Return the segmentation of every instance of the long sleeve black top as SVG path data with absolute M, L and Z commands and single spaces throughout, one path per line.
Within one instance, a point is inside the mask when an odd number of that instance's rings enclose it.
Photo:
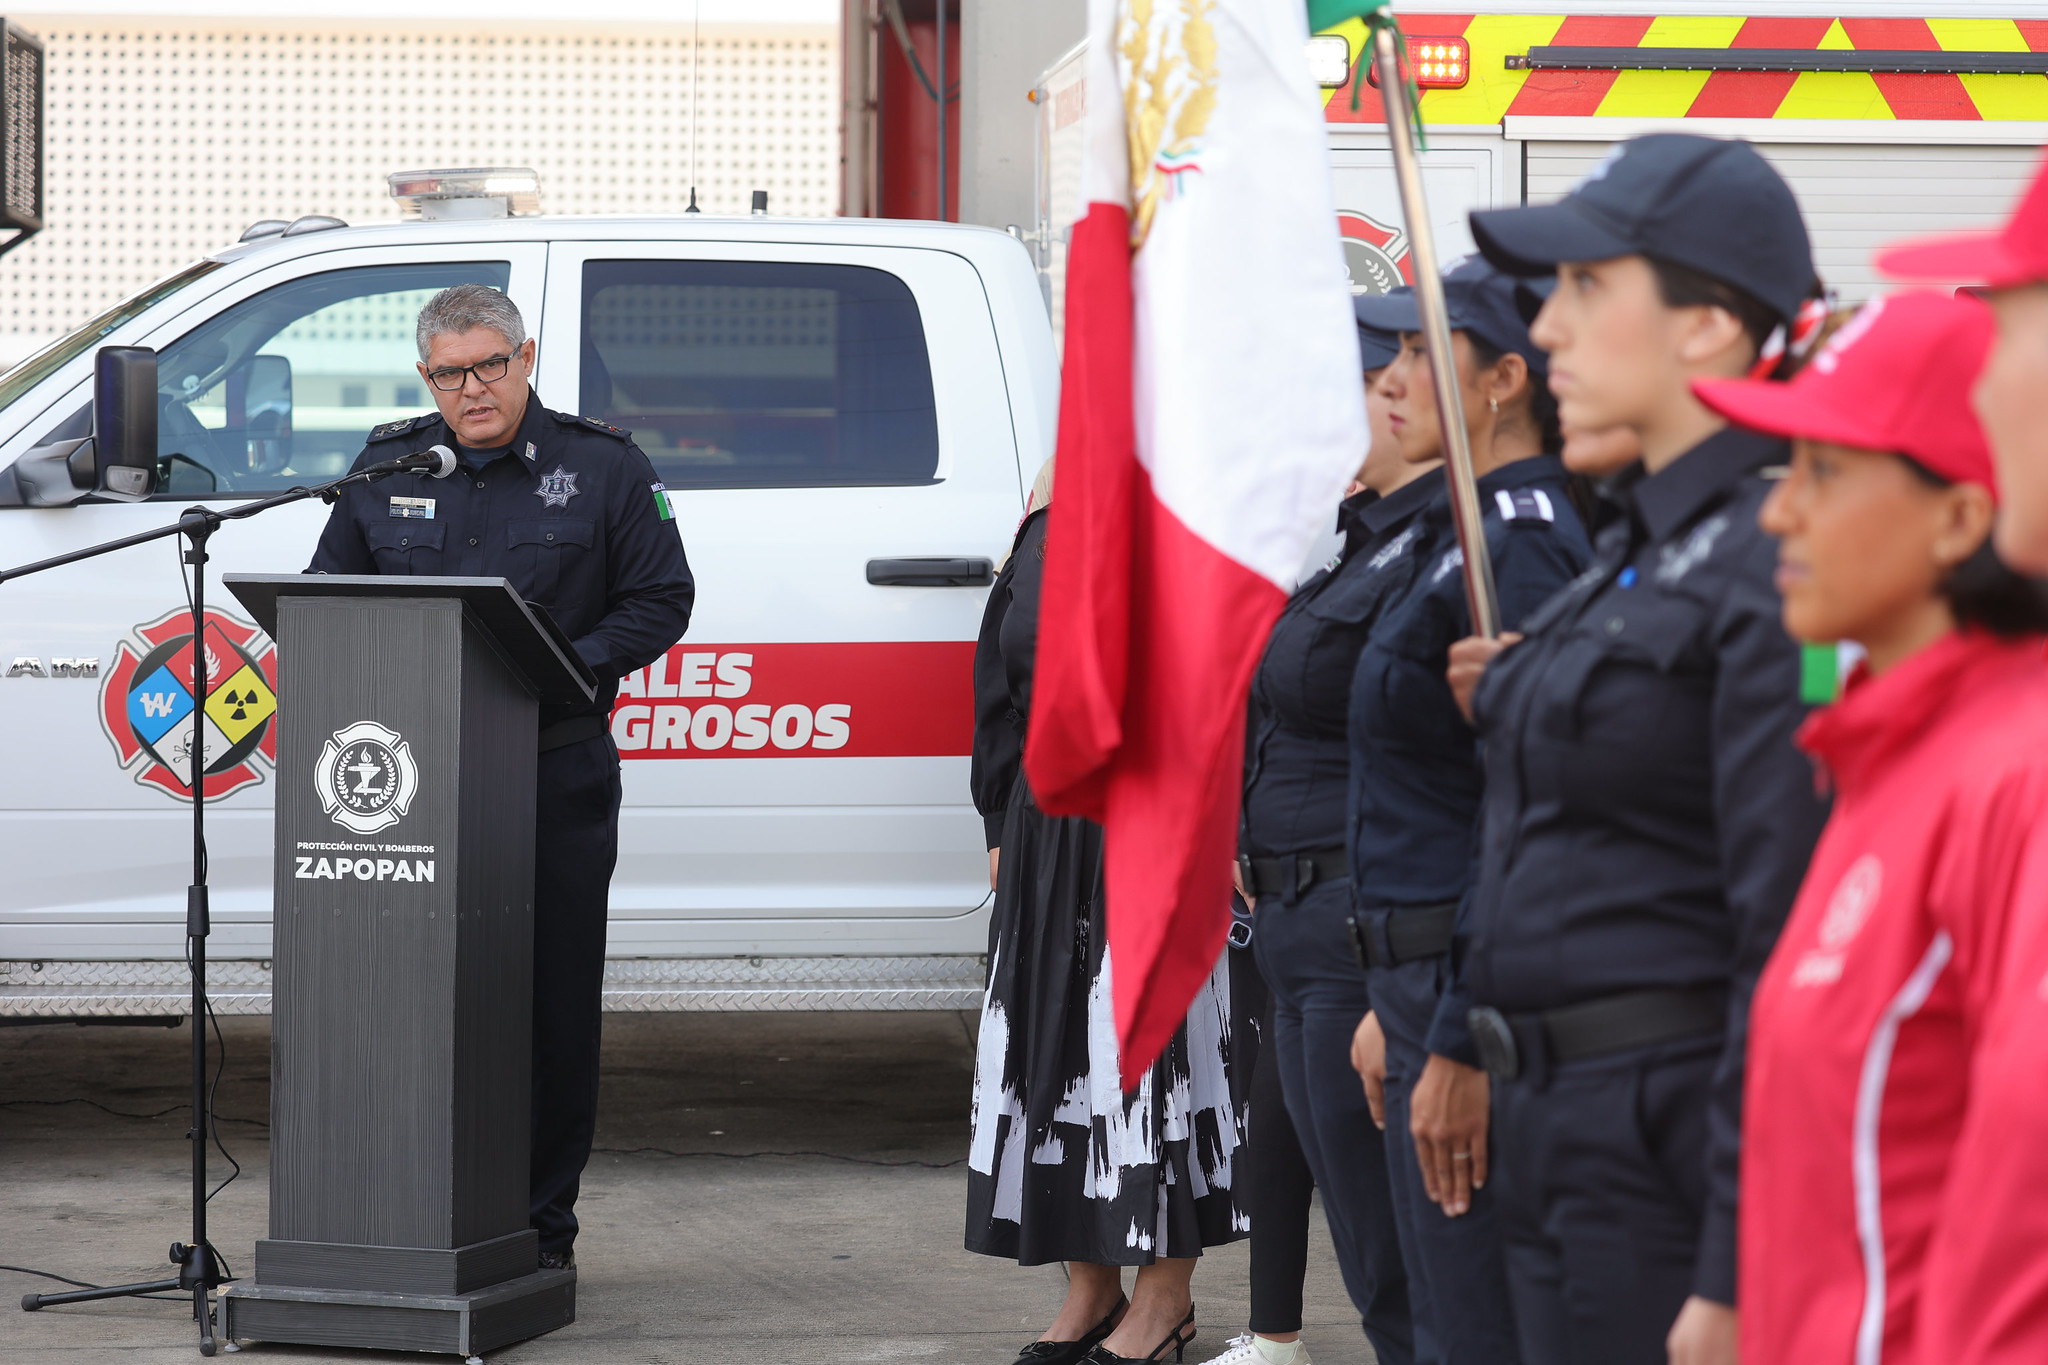
M 696 588 L 663 485 L 628 433 L 599 421 L 544 409 L 529 389 L 526 411 L 510 445 L 497 452 L 462 449 L 438 413 L 375 428 L 354 468 L 442 444 L 459 451 L 460 468 L 445 480 L 406 475 L 344 490 L 331 511 L 307 572 L 342 574 L 504 576 L 526 600 L 544 605 L 599 680 L 598 694 L 588 704 L 549 704 L 539 708 L 542 726 L 580 715 L 608 716 L 620 677 L 651 662 L 682 638 L 691 618 Z
M 1620 493 L 1627 512 L 1600 533 L 1595 564 L 1526 624 L 1527 640 L 1495 659 L 1476 702 L 1487 778 L 1477 882 L 1471 899 L 1463 976 L 1475 1002 L 1509 1011 L 1542 1010 L 1639 988 L 1727 986 L 1727 1024 L 1709 1109 L 1708 1189 L 1694 1290 L 1717 1302 L 1734 1303 L 1736 1199 L 1743 1065 L 1750 994 L 1793 900 L 1825 815 L 1810 766 L 1791 741 L 1807 710 L 1799 700 L 1799 650 L 1783 631 L 1774 583 L 1775 547 L 1756 522 L 1768 485 L 1758 472 L 1787 458 L 1784 444 L 1730 428 Z
M 1244 851 L 1258 857 L 1286 856 L 1342 848 L 1347 777 L 1346 707 L 1360 646 L 1383 607 L 1414 579 L 1419 567 L 1420 515 L 1442 488 L 1440 475 L 1415 478 L 1384 499 L 1367 491 L 1344 501 L 1338 519 L 1346 544 L 1335 563 L 1302 583 L 1275 624 L 1250 692 L 1241 838 Z
M 1349 693 L 1348 846 L 1356 904 L 1366 911 L 1460 902 L 1472 881 L 1482 781 L 1477 743 L 1445 679 L 1449 648 L 1472 631 L 1462 578 L 1463 559 L 1448 498 L 1439 478 L 1436 495 L 1421 516 L 1418 561 L 1422 568 L 1404 592 L 1381 612 L 1363 643 Z M 1505 464 L 1479 480 L 1480 507 L 1504 628 L 1513 630 L 1584 568 L 1591 558 L 1591 544 L 1567 496 L 1567 475 L 1558 457 L 1544 455 Z M 1470 1004 L 1453 974 L 1427 1041 L 1428 1050 L 1477 1065 L 1466 1019 Z
M 984 821 L 987 848 L 998 848 L 1004 818 L 1021 770 L 1033 675 L 1045 546 L 1046 510 L 1033 511 L 1020 526 L 1009 558 L 992 587 L 984 612 L 974 660 L 975 719 L 969 779 L 974 802 Z

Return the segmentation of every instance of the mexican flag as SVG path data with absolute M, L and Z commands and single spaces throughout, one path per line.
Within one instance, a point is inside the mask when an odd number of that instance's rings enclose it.
M 1070 238 L 1057 461 L 1026 767 L 1035 797 L 1048 813 L 1087 816 L 1105 825 L 1108 946 L 1125 1085 L 1134 1084 L 1170 1038 L 1224 946 L 1241 777 L 1245 695 L 1271 625 L 1368 444 L 1355 330 L 1334 211 L 1320 99 L 1306 66 L 1307 20 L 1302 0 L 1090 0 L 1084 211 Z

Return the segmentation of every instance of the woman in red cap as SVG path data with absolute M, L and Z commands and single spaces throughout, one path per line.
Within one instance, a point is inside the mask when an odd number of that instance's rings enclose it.
M 2048 671 L 2042 665 L 2048 596 L 1999 562 L 1990 542 L 1997 493 L 1990 453 L 1968 397 L 1994 337 L 1989 310 L 1972 300 L 1917 293 L 1873 302 L 1851 317 L 1792 382 L 1702 381 L 1693 386 L 1703 403 L 1741 426 L 1795 440 L 1791 471 L 1765 501 L 1758 520 L 1780 543 L 1778 577 L 1787 632 L 1806 641 L 1854 641 L 1865 653 L 1840 702 L 1810 717 L 1798 736 L 1834 788 L 1833 812 L 1752 1004 L 1743 1130 L 1739 1280 L 1743 1364 L 1978 1360 L 1968 1353 L 1914 1354 L 1929 1238 L 1938 1220 L 1967 1102 L 1971 1036 L 1995 975 L 2024 850 L 2048 813 Z
M 1928 1248 L 1917 1357 L 1929 1365 L 2037 1365 L 2048 1358 L 2048 1140 L 2048 968 L 2048 847 L 2025 851 L 1998 980 L 1974 1041 L 1967 1113 L 1954 1149 L 1941 1215 Z M 1999 340 L 1975 389 L 1973 401 L 1992 446 L 2004 495 L 1996 536 L 2000 553 L 2029 572 L 2048 572 L 2048 423 L 2043 423 L 2039 397 L 2048 378 L 2048 166 L 2000 232 L 1904 245 L 1880 256 L 1880 268 L 1898 277 L 1973 281 L 1982 285 L 1999 323 Z M 2039 748 L 2028 732 L 2014 731 L 2009 743 Z

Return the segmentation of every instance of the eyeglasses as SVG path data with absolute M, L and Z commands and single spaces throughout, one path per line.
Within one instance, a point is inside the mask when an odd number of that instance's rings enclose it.
M 437 390 L 453 392 L 463 388 L 469 375 L 473 374 L 481 383 L 488 385 L 505 378 L 516 352 L 489 358 L 466 367 L 443 367 L 429 371 L 427 377 Z

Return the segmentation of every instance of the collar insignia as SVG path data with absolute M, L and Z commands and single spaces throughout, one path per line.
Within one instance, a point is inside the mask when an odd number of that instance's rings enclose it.
M 530 441 L 526 445 L 524 451 L 524 456 L 531 464 L 537 457 L 537 445 Z
M 580 495 L 576 485 L 577 474 L 565 471 L 559 464 L 556 469 L 543 476 L 535 491 L 542 500 L 545 507 L 566 507 L 572 497 Z

